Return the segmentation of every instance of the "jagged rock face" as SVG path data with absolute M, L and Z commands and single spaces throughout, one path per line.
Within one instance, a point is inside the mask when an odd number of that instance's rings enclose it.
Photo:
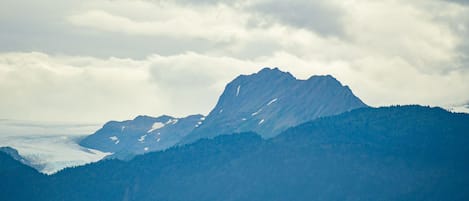
M 146 152 L 162 150 L 169 148 L 177 143 L 203 121 L 204 117 L 201 115 L 194 115 L 183 118 L 176 118 L 164 115 L 159 117 L 139 116 L 134 119 L 120 122 L 115 121 L 111 121 L 105 124 L 103 127 L 93 134 L 83 139 L 80 143 L 81 146 L 92 148 L 107 152 L 112 152 L 115 154 L 110 157 L 115 157 L 123 159 L 130 158 L 135 155 L 142 154 Z
M 322 76 L 313 76 L 306 80 L 298 80 L 289 73 L 276 69 L 265 68 L 259 72 L 251 75 L 241 75 L 227 85 L 216 106 L 209 114 L 204 122 L 190 134 L 182 140 L 182 144 L 189 143 L 201 138 L 210 138 L 222 134 L 227 134 L 251 131 L 255 132 L 266 138 L 274 137 L 284 130 L 295 125 L 321 117 L 338 114 L 344 112 L 363 107 L 368 107 L 360 99 L 356 97 L 348 87 L 343 85 L 330 75 Z

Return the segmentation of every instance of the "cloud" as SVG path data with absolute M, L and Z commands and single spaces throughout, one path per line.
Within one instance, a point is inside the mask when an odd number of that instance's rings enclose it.
M 66 2 L 50 0 L 38 0 L 33 2 L 24 0 L 13 1 L 7 0 L 0 2 L 0 23 L 3 27 L 0 31 L 0 52 L 29 52 L 33 51 L 51 54 L 80 55 L 104 58 L 112 57 L 129 58 L 143 58 L 154 53 L 165 55 L 170 55 L 188 51 L 202 52 L 219 46 L 218 42 L 197 38 L 183 38 L 170 35 L 156 37 L 152 35 L 130 35 L 123 32 L 109 32 L 87 26 L 78 26 L 70 22 L 70 17 L 81 15 L 95 11 L 99 11 L 136 22 L 157 20 L 161 11 L 155 13 L 155 4 L 142 1 L 106 1 L 74 0 Z M 169 9 L 176 14 L 177 10 Z
M 152 86 L 145 84 L 147 75 L 142 68 L 143 63 L 130 60 L 111 58 L 105 61 L 86 57 L 54 57 L 41 53 L 9 53 L 0 55 L 0 77 L 1 83 L 0 90 L 4 97 L 1 102 L 2 114 L 14 119 L 37 120 L 92 122 L 97 120 L 104 121 L 96 112 L 116 115 L 115 118 L 122 118 L 119 112 L 120 108 L 132 107 L 132 111 L 144 112 L 160 106 L 142 107 L 141 104 L 148 106 L 152 103 L 148 98 L 134 101 L 142 91 L 148 91 L 149 97 L 154 98 L 156 94 Z
M 165 99 L 169 100 L 169 107 L 174 111 L 176 107 L 179 114 L 184 114 L 198 113 L 207 114 L 211 108 L 215 106 L 218 97 L 227 83 L 241 73 L 248 73 L 256 71 L 260 68 L 252 63 L 228 57 L 216 57 L 203 55 L 191 52 L 188 53 L 166 57 L 158 55 L 153 55 L 148 58 L 149 63 L 149 71 L 153 83 L 157 85 L 161 92 L 165 94 Z
M 335 5 L 330 1 L 309 1 L 295 0 L 286 2 L 282 1 L 260 1 L 251 6 L 252 11 L 265 15 L 267 18 L 279 21 L 284 24 L 301 28 L 309 29 L 313 31 L 326 36 L 333 35 L 342 35 L 344 26 L 342 21 L 343 13 L 344 13 L 339 6 Z
M 88 57 L 60 56 L 53 56 L 42 53 L 32 53 L 12 53 L 0 54 L 0 78 L 1 82 L 0 91 L 4 98 L 0 99 L 0 107 L 2 111 L 2 117 L 15 119 L 61 121 L 70 122 L 104 122 L 113 119 L 119 120 L 132 118 L 140 114 L 158 115 L 167 114 L 181 116 L 196 113 L 207 113 L 226 83 L 244 69 L 244 73 L 256 70 L 248 70 L 245 62 L 230 58 L 216 57 L 210 57 L 193 53 L 189 53 L 177 56 L 169 56 L 153 55 L 143 60 L 121 59 L 115 58 L 103 59 Z M 246 66 L 241 69 L 236 66 Z
M 59 135 L 83 135 L 92 133 L 98 129 L 103 125 L 92 123 L 88 123 L 66 122 L 59 122 L 55 121 L 51 122 L 45 121 L 29 121 L 21 120 L 5 119 L 0 121 L 0 139 L 4 139 L 8 137 L 30 137 L 38 135 L 56 136 Z
M 315 59 L 309 60 L 284 52 L 275 52 L 272 57 L 260 57 L 250 60 L 243 60 L 230 57 L 209 56 L 190 52 L 172 56 L 153 55 L 141 60 L 111 58 L 103 59 L 88 57 L 53 56 L 42 53 L 16 53 L 0 54 L 0 93 L 5 97 L 0 100 L 0 107 L 3 118 L 73 122 L 103 123 L 108 120 L 114 119 L 118 120 L 129 119 L 140 114 L 157 115 L 165 114 L 181 116 L 197 113 L 207 114 L 215 104 L 225 85 L 239 74 L 247 74 L 255 72 L 265 66 L 277 66 L 284 70 L 292 72 L 296 76 L 304 79 L 313 74 L 333 74 L 344 84 L 351 86 L 352 90 L 367 103 L 375 106 L 391 104 L 410 104 L 414 103 L 436 105 L 446 105 L 467 100 L 468 86 L 464 84 L 469 78 L 469 71 L 456 71 L 445 74 L 423 74 L 402 59 L 390 60 L 386 58 L 379 59 L 372 57 L 354 61 L 319 61 Z M 358 71 L 357 66 L 361 67 Z
M 91 10 L 75 15 L 69 16 L 68 19 L 71 23 L 77 26 L 81 26 L 105 31 L 129 34 L 159 36 L 171 36 L 177 38 L 182 38 L 186 37 L 198 39 L 209 39 L 216 42 L 230 41 L 233 38 L 238 38 L 243 37 L 246 33 L 243 27 L 246 21 L 245 16 L 241 13 L 237 13 L 231 8 L 221 5 L 205 8 L 206 7 L 194 9 L 172 4 L 159 5 L 150 5 L 158 15 L 149 20 L 136 20 L 125 16 L 113 14 L 102 10 Z
M 452 2 L 462 4 L 464 5 L 468 5 L 469 4 L 469 0 L 447 0 L 445 1 Z
M 208 113 L 215 103 L 225 84 L 238 75 L 252 73 L 265 66 L 277 66 L 301 78 L 306 78 L 313 74 L 331 74 L 347 85 L 367 103 L 373 106 L 395 104 L 413 104 L 448 105 L 459 104 L 468 100 L 469 43 L 466 38 L 469 33 L 469 6 L 442 0 L 417 1 L 392 0 L 374 1 L 365 0 L 349 1 L 295 1 L 287 3 L 263 0 L 213 1 L 134 1 L 127 0 L 109 1 L 73 1 L 67 2 L 39 0 L 33 2 L 21 0 L 7 1 L 0 3 L 0 22 L 3 28 L 0 32 L 0 104 L 1 118 L 32 120 L 101 123 L 111 119 L 128 119 L 140 114 L 157 115 L 166 114 L 180 116 L 196 113 Z

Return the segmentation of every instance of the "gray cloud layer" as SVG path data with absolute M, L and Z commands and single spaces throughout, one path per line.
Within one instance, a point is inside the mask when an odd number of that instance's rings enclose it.
M 271 18 L 279 21 L 279 23 L 306 29 L 327 36 L 331 35 L 335 36 L 339 35 L 343 35 L 344 30 L 343 19 L 343 11 L 341 8 L 334 5 L 329 1 L 309 1 L 295 0 L 293 1 L 269 1 L 261 2 L 252 6 L 252 11 L 260 14 L 268 19 Z
M 159 115 L 163 113 L 180 116 L 195 113 L 207 113 L 215 103 L 225 84 L 240 73 L 252 73 L 265 66 L 277 66 L 301 78 L 306 78 L 313 74 L 331 74 L 352 88 L 354 92 L 371 105 L 408 104 L 414 103 L 444 106 L 462 104 L 468 102 L 469 58 L 469 8 L 467 1 L 425 0 L 410 1 L 400 0 L 371 1 L 367 0 L 349 1 L 327 0 L 312 1 L 300 0 L 291 1 L 247 0 L 228 1 L 218 0 L 195 1 L 187 0 L 170 1 L 164 0 L 67 1 L 43 0 L 34 1 L 6 0 L 0 3 L 0 91 L 0 118 L 34 120 L 77 122 L 103 122 L 110 119 L 127 119 L 139 114 Z
M 446 1 L 453 2 L 463 4 L 469 4 L 469 0 L 448 0 Z

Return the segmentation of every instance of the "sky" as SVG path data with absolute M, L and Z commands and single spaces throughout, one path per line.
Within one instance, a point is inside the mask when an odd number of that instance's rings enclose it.
M 214 106 L 225 85 L 239 74 L 251 74 L 265 67 L 278 67 L 284 71 L 288 71 L 301 80 L 313 75 L 331 74 L 347 86 L 366 103 L 372 106 L 415 104 L 449 107 L 469 105 L 469 1 L 465 0 L 303 0 L 281 1 L 255 0 L 74 0 L 67 1 L 51 0 L 1 0 L 0 8 L 0 135 L 22 133 L 59 134 L 91 132 L 107 121 L 131 119 L 140 114 L 156 116 L 164 114 L 180 117 L 196 113 L 207 114 Z

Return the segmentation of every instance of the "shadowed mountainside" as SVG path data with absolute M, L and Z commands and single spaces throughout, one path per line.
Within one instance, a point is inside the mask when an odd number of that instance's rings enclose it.
M 363 108 L 335 116 L 323 118 L 294 127 L 273 138 L 265 140 L 253 133 L 219 136 L 213 139 L 204 139 L 191 144 L 139 156 L 130 161 L 107 160 L 85 166 L 66 169 L 45 179 L 38 173 L 28 176 L 21 171 L 29 172 L 25 168 L 6 174 L 3 165 L 0 173 L 3 184 L 4 177 L 19 177 L 14 182 L 23 183 L 21 196 L 35 200 L 166 200 L 171 201 L 196 200 L 338 200 L 469 200 L 469 161 L 466 157 L 469 153 L 469 115 L 449 112 L 440 108 L 433 108 L 417 106 L 398 106 L 400 107 Z M 4 197 L 15 188 L 7 184 L 0 191 L 0 195 Z M 13 196 L 3 200 L 21 200 Z

